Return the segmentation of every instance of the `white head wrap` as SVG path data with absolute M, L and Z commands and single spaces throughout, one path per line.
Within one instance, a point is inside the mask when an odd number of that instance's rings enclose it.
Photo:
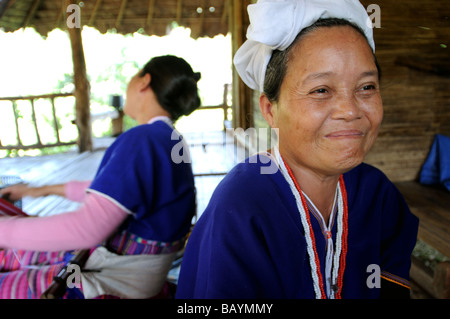
M 243 81 L 251 88 L 255 90 L 263 91 L 264 80 L 267 66 L 274 50 L 286 50 L 292 43 L 301 30 L 311 25 L 321 18 L 338 18 L 345 19 L 359 26 L 364 32 L 373 51 L 375 51 L 375 47 L 371 20 L 362 4 L 357 0 L 258 0 L 257 4 L 252 4 L 248 6 L 250 22 L 247 32 L 247 40 L 239 49 L 235 55 L 234 62 L 236 68 Z

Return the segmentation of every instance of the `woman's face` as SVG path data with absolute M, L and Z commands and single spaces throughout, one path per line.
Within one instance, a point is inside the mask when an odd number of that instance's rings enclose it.
M 139 83 L 141 78 L 140 75 L 141 71 L 138 72 L 132 77 L 128 83 L 127 87 L 125 104 L 124 107 L 124 113 L 131 117 L 131 118 L 135 119 L 138 114 L 139 111 L 138 106 L 140 105 L 139 100 L 139 93 L 140 87 Z
M 329 176 L 344 173 L 361 163 L 376 139 L 383 114 L 382 102 L 379 90 L 378 74 L 371 49 L 364 37 L 351 27 L 341 26 L 339 27 L 322 27 L 306 35 L 293 47 L 289 57 L 286 75 L 281 86 L 279 101 L 272 106 L 272 127 L 279 128 L 279 142 L 280 152 L 290 164 L 312 170 L 317 173 Z

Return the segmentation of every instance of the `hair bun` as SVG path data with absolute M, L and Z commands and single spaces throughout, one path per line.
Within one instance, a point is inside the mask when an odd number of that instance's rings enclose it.
M 199 72 L 195 72 L 193 75 L 194 80 L 197 82 L 201 79 L 201 73 Z

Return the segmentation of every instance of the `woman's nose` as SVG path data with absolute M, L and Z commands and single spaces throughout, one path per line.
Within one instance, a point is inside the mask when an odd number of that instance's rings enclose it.
M 334 104 L 334 108 L 332 116 L 334 119 L 338 119 L 347 121 L 351 121 L 362 117 L 362 109 L 358 100 L 353 93 L 347 92 L 340 92 L 337 96 Z

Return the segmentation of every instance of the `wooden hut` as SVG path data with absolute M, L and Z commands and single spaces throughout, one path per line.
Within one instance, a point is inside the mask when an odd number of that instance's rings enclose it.
M 45 36 L 52 30 L 56 28 L 67 29 L 70 37 L 73 58 L 76 106 L 76 122 L 79 133 L 79 151 L 91 150 L 92 146 L 89 105 L 90 97 L 90 88 L 86 73 L 86 68 L 81 35 L 81 27 L 85 25 L 94 27 L 103 33 L 114 29 L 117 33 L 124 34 L 139 32 L 144 34 L 161 36 L 166 35 L 169 26 L 174 22 L 180 25 L 191 29 L 192 38 L 209 37 L 230 32 L 234 35 L 233 51 L 237 49 L 245 38 L 247 16 L 246 7 L 250 0 L 150 0 L 146 1 L 136 0 L 97 0 L 93 1 L 57 0 L 2 0 L 0 4 L 0 28 L 8 32 L 13 31 L 26 27 L 31 27 L 37 30 L 41 35 Z M 245 122 L 247 118 L 243 113 L 250 114 L 249 104 L 236 108 L 234 120 L 237 127 L 248 127 L 249 123 Z M 233 96 L 238 97 L 237 90 L 249 91 L 235 75 L 236 83 Z M 241 101 L 236 101 L 235 105 Z

